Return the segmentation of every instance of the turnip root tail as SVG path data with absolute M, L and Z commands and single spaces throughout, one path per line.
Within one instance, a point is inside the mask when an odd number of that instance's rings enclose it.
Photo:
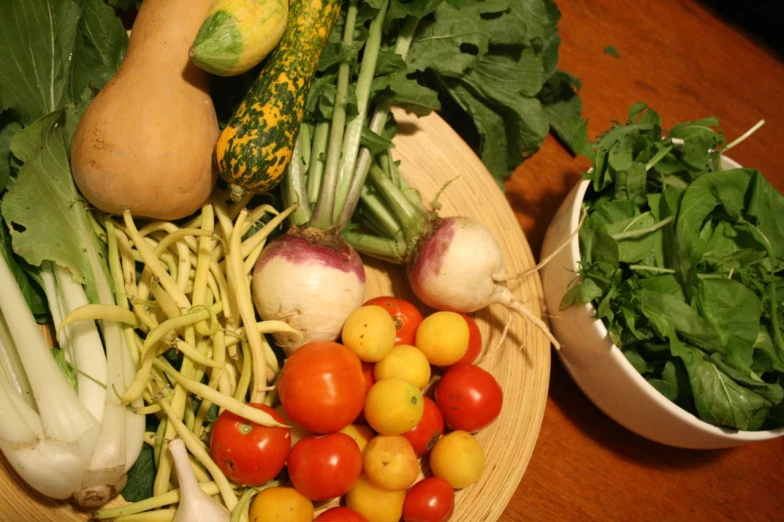
M 551 261 L 565 248 L 570 245 L 573 238 L 578 234 L 584 223 L 588 214 L 588 208 L 586 205 L 583 209 L 579 223 L 575 229 L 555 250 L 542 260 L 534 267 L 519 273 L 510 275 L 504 274 L 498 274 L 493 276 L 494 281 L 499 282 L 507 282 L 512 280 L 525 278 L 527 276 L 540 270 Z
M 520 301 L 514 298 L 511 292 L 508 288 L 498 285 L 496 294 L 494 294 L 493 303 L 498 303 L 516 312 L 524 318 L 532 323 L 541 331 L 546 335 L 556 349 L 560 350 L 561 346 L 557 339 L 551 333 L 547 324 L 534 314 Z

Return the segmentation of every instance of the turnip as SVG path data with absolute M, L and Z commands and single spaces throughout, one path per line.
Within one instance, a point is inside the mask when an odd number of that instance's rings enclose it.
M 355 182 L 362 133 L 370 101 L 372 83 L 380 48 L 383 22 L 388 4 L 383 2 L 378 12 L 370 22 L 354 91 L 357 102 L 357 115 L 347 123 L 347 107 L 352 66 L 348 59 L 337 65 L 335 104 L 330 119 L 318 121 L 313 132 L 309 122 L 302 126 L 281 188 L 285 206 L 297 204 L 298 208 L 290 217 L 293 225 L 287 234 L 271 242 L 262 253 L 254 269 L 253 294 L 257 310 L 264 320 L 283 320 L 303 334 L 301 338 L 282 332 L 274 336 L 287 353 L 312 340 L 336 340 L 348 314 L 363 304 L 365 297 L 365 276 L 363 264 L 357 252 L 340 237 L 338 219 L 342 212 L 351 215 L 359 198 L 350 198 L 351 188 L 357 184 L 356 194 L 364 183 L 364 173 Z M 352 48 L 357 28 L 357 5 L 353 3 L 348 6 L 342 41 L 344 48 Z M 413 26 L 410 33 L 399 38 L 397 50 L 408 44 L 413 33 Z

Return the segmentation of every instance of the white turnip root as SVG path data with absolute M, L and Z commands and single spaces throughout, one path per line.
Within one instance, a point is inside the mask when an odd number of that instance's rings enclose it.
M 366 278 L 362 262 L 356 251 L 332 231 L 313 228 L 292 227 L 287 234 L 278 238 L 265 247 L 254 268 L 252 284 L 252 292 L 257 311 L 264 320 L 282 320 L 301 333 L 302 337 L 287 333 L 274 334 L 277 342 L 288 354 L 309 341 L 338 339 L 343 324 L 350 313 L 364 303 Z
M 556 348 L 561 348 L 543 321 L 526 308 L 524 304 L 515 298 L 504 282 L 509 278 L 505 270 L 502 250 L 492 233 L 478 221 L 465 217 L 437 218 L 428 223 L 425 233 L 421 235 L 408 266 L 407 273 L 412 290 L 421 301 L 434 309 L 468 313 L 482 309 L 492 304 L 500 304 L 516 312 L 535 325 L 545 333 Z

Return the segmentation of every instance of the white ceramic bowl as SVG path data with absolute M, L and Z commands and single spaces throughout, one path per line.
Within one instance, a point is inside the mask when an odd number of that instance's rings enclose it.
M 784 428 L 764 431 L 743 431 L 721 428 L 705 422 L 675 404 L 662 395 L 641 376 L 628 361 L 619 348 L 610 341 L 605 325 L 595 317 L 594 307 L 588 304 L 559 311 L 559 304 L 572 280 L 576 278 L 580 259 L 578 239 L 576 235 L 570 242 L 541 272 L 545 300 L 551 319 L 551 328 L 555 336 L 563 346 L 558 354 L 566 369 L 578 386 L 603 412 L 628 429 L 644 437 L 665 444 L 682 448 L 705 449 L 731 447 L 784 436 Z M 565 241 L 578 225 L 581 212 L 581 205 L 590 182 L 584 179 L 570 191 L 550 224 L 544 240 L 541 257 L 546 257 Z M 722 158 L 724 168 L 736 168 L 741 166 L 727 158 Z

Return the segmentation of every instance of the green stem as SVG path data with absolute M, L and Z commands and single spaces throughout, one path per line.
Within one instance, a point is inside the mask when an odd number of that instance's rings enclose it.
M 670 216 L 665 218 L 651 226 L 646 228 L 631 230 L 611 235 L 611 237 L 617 241 L 621 240 L 637 238 L 638 237 L 642 237 L 655 231 L 663 227 L 673 221 L 674 216 Z
M 284 205 L 286 209 L 296 203 L 297 207 L 289 216 L 290 223 L 294 225 L 301 225 L 307 222 L 311 216 L 311 209 L 307 194 L 305 175 L 307 168 L 304 154 L 306 150 L 310 152 L 310 147 L 306 146 L 310 141 L 309 135 L 310 131 L 307 125 L 302 125 L 293 150 L 292 159 L 289 163 L 281 189 Z
M 366 186 L 363 186 L 361 197 L 362 210 L 369 215 L 372 214 L 374 223 L 378 227 L 385 237 L 390 238 L 394 237 L 402 230 L 400 225 L 393 214 L 389 210 L 383 201 Z
M 379 191 L 387 202 L 390 210 L 395 215 L 402 225 L 406 239 L 410 241 L 421 234 L 424 219 L 424 215 L 414 206 L 411 203 L 402 190 L 394 184 L 390 178 L 378 167 L 374 165 L 370 169 L 369 176 L 371 181 Z
M 360 198 L 372 161 L 372 154 L 367 147 L 363 147 L 359 153 L 346 198 L 336 222 L 337 227 L 341 229 L 348 224 Z M 394 52 L 404 59 L 409 49 L 418 25 L 419 19 L 409 15 L 400 30 L 395 45 Z M 370 121 L 369 130 L 378 134 L 382 132 L 387 120 L 391 104 L 391 100 L 386 99 L 379 102 Z
M 670 146 L 665 147 L 658 152 L 646 165 L 646 171 L 650 170 L 660 161 L 669 154 L 669 152 L 673 149 L 673 145 L 668 145 Z
M 346 126 L 342 147 L 342 152 L 337 181 L 335 206 L 333 214 L 335 220 L 338 219 L 346 202 L 352 176 L 354 172 L 360 145 L 360 138 L 362 129 L 365 124 L 372 82 L 374 77 L 383 33 L 382 28 L 388 5 L 388 1 L 384 0 L 376 16 L 372 21 L 369 28 L 355 89 L 358 113 Z
M 406 243 L 401 239 L 396 240 L 374 236 L 353 231 L 343 231 L 341 235 L 350 245 L 360 252 L 393 264 L 404 264 L 406 251 Z
M 324 157 L 326 153 L 327 146 L 330 130 L 330 124 L 327 120 L 316 124 L 313 136 L 309 168 L 307 178 L 307 185 L 308 199 L 311 207 L 316 204 L 320 190 L 325 164 Z
M 659 267 L 643 265 L 629 265 L 629 269 L 640 271 L 647 271 L 659 273 L 673 274 L 677 272 L 672 269 L 663 268 Z
M 338 173 L 346 116 L 346 109 L 348 94 L 348 87 L 351 74 L 351 59 L 347 58 L 339 65 L 336 93 L 323 178 L 318 200 L 309 226 L 326 230 L 332 228 L 338 177 Z M 344 48 L 351 48 L 353 44 L 353 34 L 355 29 L 357 14 L 357 0 L 350 0 L 346 15 L 346 19 L 343 37 Z

